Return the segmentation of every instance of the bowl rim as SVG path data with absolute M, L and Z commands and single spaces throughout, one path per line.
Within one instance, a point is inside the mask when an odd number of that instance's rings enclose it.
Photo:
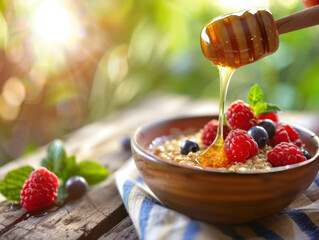
M 169 161 L 167 161 L 155 156 L 145 149 L 138 143 L 137 138 L 143 129 L 151 127 L 153 125 L 161 125 L 165 123 L 175 121 L 179 121 L 184 119 L 197 118 L 207 118 L 211 117 L 213 120 L 216 115 L 185 115 L 187 116 L 182 116 L 164 119 L 141 125 L 141 126 L 137 128 L 131 140 L 131 145 L 134 150 L 140 154 L 146 155 L 148 160 L 155 163 L 163 165 L 167 165 L 181 169 L 199 171 L 202 173 L 216 173 L 239 174 L 245 175 L 271 173 L 279 172 L 296 168 L 309 164 L 315 160 L 319 161 L 319 137 L 315 133 L 308 129 L 297 124 L 289 122 L 289 124 L 294 128 L 304 132 L 310 136 L 314 140 L 317 145 L 316 152 L 312 158 L 302 162 L 290 165 L 283 166 L 279 167 L 271 167 L 270 170 L 247 170 L 243 172 L 232 172 L 227 169 L 223 169 L 207 167 L 197 167 L 185 165 Z M 288 121 L 284 121 L 281 123 L 288 123 Z

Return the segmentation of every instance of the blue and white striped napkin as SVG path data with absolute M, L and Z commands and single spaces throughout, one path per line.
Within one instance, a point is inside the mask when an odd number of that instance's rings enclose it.
M 163 206 L 156 198 L 150 190 L 145 184 L 134 163 L 132 158 L 116 173 L 116 183 L 126 208 L 141 240 L 147 240 L 168 239 L 172 240 L 227 239 L 294 239 L 298 240 L 305 239 L 319 240 L 319 174 L 306 192 L 289 206 L 285 209 L 274 216 L 247 224 L 241 225 L 215 225 L 193 220 L 182 214 Z

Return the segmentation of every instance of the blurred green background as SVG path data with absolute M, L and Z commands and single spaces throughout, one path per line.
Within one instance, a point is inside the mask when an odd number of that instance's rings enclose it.
M 305 8 L 299 0 L 241 0 L 114 0 L 67 0 L 0 0 L 0 165 L 32 151 L 37 147 L 47 143 L 90 122 L 95 121 L 139 99 L 151 91 L 162 91 L 188 95 L 194 98 L 218 98 L 219 90 L 218 71 L 203 57 L 200 47 L 199 37 L 202 26 L 216 16 L 250 7 L 260 7 L 270 9 L 276 19 Z M 228 98 L 229 102 L 238 98 L 245 99 L 249 89 L 254 83 L 258 83 L 266 93 L 266 100 L 279 105 L 286 110 L 319 111 L 319 26 L 280 36 L 280 47 L 276 53 L 255 63 L 237 70 L 230 84 Z

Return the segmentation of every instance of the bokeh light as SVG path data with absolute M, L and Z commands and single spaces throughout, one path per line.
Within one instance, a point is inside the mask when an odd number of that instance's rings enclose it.
M 50 43 L 55 42 L 62 44 L 66 44 L 70 39 L 72 35 L 74 24 L 72 25 L 71 19 L 70 15 L 62 4 L 59 0 L 43 0 L 35 10 L 32 21 L 35 33 L 37 34 L 40 39 L 46 43 Z
M 152 91 L 170 92 L 187 95 L 196 98 L 218 98 L 219 79 L 217 72 L 203 56 L 199 45 L 199 36 L 202 26 L 216 16 L 251 7 L 269 8 L 277 19 L 304 8 L 300 0 L 277 1 L 273 0 L 169 0 L 116 0 L 112 1 L 98 0 L 17 0 L 13 1 L 5 0 L 0 3 L 0 165 L 34 149 L 91 122 L 96 121 L 141 98 Z M 245 99 L 248 90 L 252 84 L 257 83 L 265 90 L 267 101 L 280 105 L 289 110 L 299 110 L 318 111 L 319 93 L 319 34 L 318 27 L 280 36 L 280 47 L 276 53 L 254 64 L 238 70 L 230 83 L 228 101 L 240 98 Z

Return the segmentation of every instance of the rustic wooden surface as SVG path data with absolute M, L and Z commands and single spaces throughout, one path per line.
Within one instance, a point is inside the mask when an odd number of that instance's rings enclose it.
M 155 93 L 128 107 L 100 121 L 84 127 L 63 138 L 68 155 L 75 154 L 79 160 L 84 159 L 95 159 L 108 168 L 112 173 L 108 179 L 97 186 L 92 187 L 86 195 L 80 199 L 70 202 L 60 207 L 54 207 L 33 216 L 17 205 L 13 205 L 2 198 L 0 200 L 0 239 L 119 239 L 139 239 L 129 218 L 116 188 L 114 180 L 114 172 L 130 157 L 130 153 L 121 149 L 120 141 L 123 136 L 131 136 L 138 126 L 157 120 L 184 115 L 190 115 L 217 114 L 218 104 L 209 100 L 193 100 L 184 96 L 166 95 Z M 296 123 L 306 127 L 319 134 L 319 113 L 281 113 L 281 119 Z M 34 167 L 39 167 L 42 158 L 46 151 L 46 147 L 42 147 L 35 153 L 26 157 L 18 159 L 0 168 L 0 180 L 10 170 L 23 165 L 30 165 Z

